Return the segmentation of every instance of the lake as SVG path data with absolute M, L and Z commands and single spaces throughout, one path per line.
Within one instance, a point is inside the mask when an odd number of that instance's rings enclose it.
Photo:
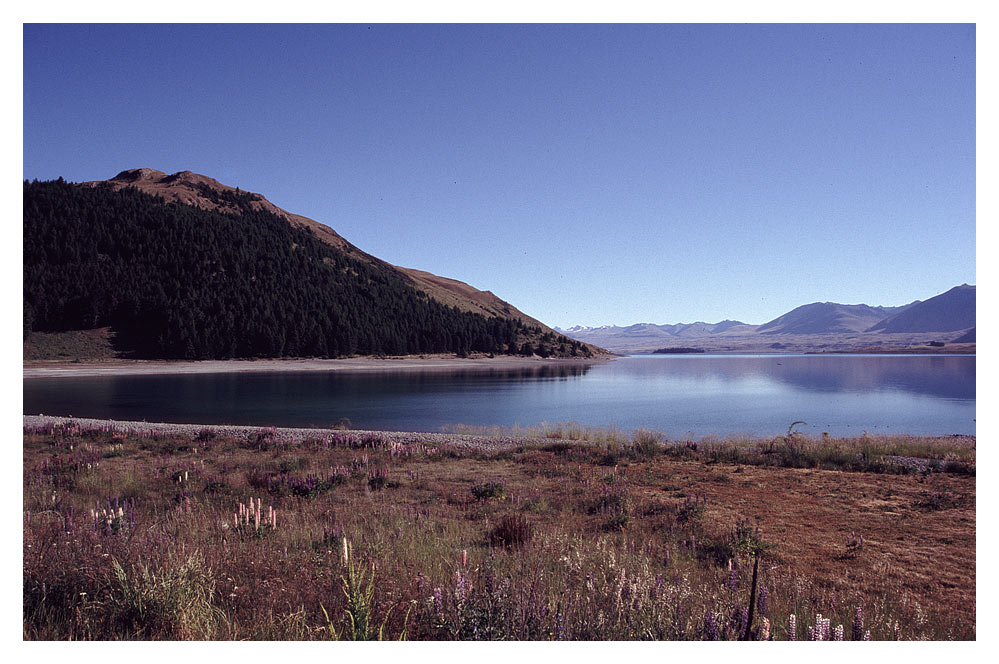
M 936 355 L 663 355 L 626 357 L 591 365 L 551 365 L 513 370 L 309 372 L 37 378 L 23 379 L 24 413 L 159 422 L 327 427 L 346 417 L 355 429 L 435 432 L 448 425 L 509 426 L 573 421 L 586 426 L 613 426 L 626 431 L 641 427 L 660 430 L 673 437 L 739 434 L 772 435 L 784 432 L 793 421 L 806 421 L 796 429 L 811 434 L 845 435 L 899 433 L 936 435 L 976 433 L 976 369 L 974 356 Z

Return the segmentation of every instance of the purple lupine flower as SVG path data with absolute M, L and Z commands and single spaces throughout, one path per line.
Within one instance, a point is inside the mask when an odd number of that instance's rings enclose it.
M 738 583 L 739 579 L 737 570 L 733 567 L 730 571 L 726 583 L 726 587 L 734 594 L 738 589 Z
M 435 611 L 438 615 L 443 615 L 443 596 L 442 589 L 438 587 L 433 590 L 432 597 L 432 601 L 433 607 Z
M 749 618 L 748 613 L 748 607 L 742 607 L 742 608 L 739 614 L 739 633 L 740 637 L 745 634 L 748 626 L 748 622 Z
M 556 631 L 555 636 L 556 640 L 562 641 L 566 640 L 567 636 L 565 621 L 565 615 L 560 606 L 559 606 L 555 617 L 556 627 Z
M 458 603 L 461 604 L 466 600 L 469 588 L 467 575 L 460 571 L 456 572 L 455 591 L 455 595 Z
M 862 640 L 863 636 L 863 611 L 861 606 L 855 607 L 854 618 L 852 625 L 851 636 L 851 640 L 856 641 Z
M 757 610 L 760 615 L 765 615 L 766 611 L 767 601 L 768 595 L 768 591 L 767 587 L 763 586 L 760 590 L 757 600 Z
M 650 589 L 649 594 L 650 600 L 657 601 L 662 594 L 664 586 L 664 575 L 660 573 L 656 576 L 654 585 Z
M 703 640 L 712 641 L 718 640 L 718 629 L 716 616 L 714 612 L 710 610 L 708 610 L 705 616 L 703 631 Z

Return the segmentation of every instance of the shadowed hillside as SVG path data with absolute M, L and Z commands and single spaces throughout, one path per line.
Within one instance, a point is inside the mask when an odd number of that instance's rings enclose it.
M 111 327 L 117 347 L 139 358 L 226 359 L 237 357 L 327 357 L 437 353 L 497 353 L 551 356 L 591 356 L 590 348 L 512 316 L 486 315 L 443 304 L 415 287 L 410 279 L 393 267 L 348 245 L 340 248 L 309 225 L 272 210 L 259 195 L 211 184 L 215 181 L 185 172 L 169 176 L 143 171 L 134 175 L 178 192 L 197 192 L 198 199 L 170 202 L 121 183 L 80 186 L 61 181 L 24 183 L 24 334 Z
M 864 304 L 848 305 L 829 302 L 817 302 L 798 307 L 783 315 L 760 326 L 757 331 L 762 334 L 817 334 L 862 332 L 878 321 L 882 320 L 890 311 L 882 307 L 872 307 Z
M 917 303 L 903 311 L 879 322 L 871 327 L 869 331 L 881 331 L 889 333 L 900 332 L 935 332 L 964 330 L 976 326 L 976 287 L 963 284 L 922 302 Z
M 239 214 L 241 209 L 228 198 L 234 195 L 247 197 L 247 205 L 251 210 L 268 212 L 297 227 L 310 230 L 318 239 L 356 259 L 397 275 L 439 302 L 462 311 L 518 320 L 532 327 L 540 327 L 544 333 L 554 332 L 542 323 L 530 317 L 488 291 L 481 291 L 461 281 L 439 276 L 417 269 L 394 266 L 359 249 L 326 225 L 304 216 L 291 213 L 275 205 L 259 193 L 251 193 L 223 184 L 212 178 L 189 171 L 183 171 L 169 175 L 156 169 L 140 168 L 123 171 L 109 180 L 84 183 L 89 187 L 105 183 L 117 189 L 130 187 L 165 199 L 204 209 Z

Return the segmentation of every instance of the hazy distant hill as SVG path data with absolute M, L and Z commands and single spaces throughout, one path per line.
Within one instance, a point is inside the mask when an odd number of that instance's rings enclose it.
M 971 329 L 951 341 L 951 343 L 976 343 L 976 328 L 971 328 Z
M 23 183 L 23 319 L 26 338 L 32 331 L 57 332 L 111 327 L 122 350 L 141 357 L 200 359 L 242 357 L 283 357 L 485 352 L 572 356 L 592 355 L 593 349 L 542 326 L 488 292 L 424 272 L 404 271 L 357 249 L 327 226 L 281 210 L 259 195 L 242 191 L 189 171 L 168 175 L 148 168 L 121 172 L 113 181 L 79 185 L 61 181 Z
M 924 346 L 929 341 L 946 341 L 930 335 L 937 332 L 967 330 L 975 325 L 975 286 L 962 285 L 930 299 L 892 307 L 861 304 L 850 305 L 828 302 L 817 302 L 800 306 L 759 326 L 726 319 L 716 324 L 702 323 L 662 325 L 645 323 L 628 326 L 572 327 L 560 331 L 573 338 L 621 353 L 648 353 L 660 348 L 681 347 L 704 348 L 712 352 L 840 352 L 881 347 L 901 348 L 910 345 Z M 949 343 L 974 343 L 974 329 Z M 686 343 L 675 343 L 681 339 Z
M 904 332 L 938 332 L 962 330 L 976 326 L 976 286 L 963 284 L 925 301 L 917 303 L 901 312 L 888 317 L 871 326 L 868 331 L 882 331 L 887 333 Z
M 873 307 L 865 304 L 849 305 L 827 302 L 817 302 L 798 307 L 760 326 L 756 332 L 763 334 L 828 334 L 858 332 L 863 332 L 879 321 L 899 310 L 899 308 Z
M 555 330 L 575 339 L 600 347 L 616 351 L 627 352 L 644 347 L 657 348 L 678 339 L 693 339 L 705 337 L 724 337 L 732 335 L 749 334 L 755 331 L 755 326 L 732 320 L 725 320 L 714 324 L 702 322 L 661 325 L 642 323 L 629 326 L 606 326 L 596 327 L 576 326 L 563 330 L 556 327 Z

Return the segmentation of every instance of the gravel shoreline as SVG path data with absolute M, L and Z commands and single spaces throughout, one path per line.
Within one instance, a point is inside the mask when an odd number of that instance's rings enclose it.
M 172 361 L 146 360 L 119 360 L 80 362 L 58 361 L 36 361 L 23 363 L 22 379 L 92 376 L 230 373 L 264 372 L 409 371 L 499 370 L 542 368 L 546 366 L 590 365 L 611 360 L 618 356 L 607 355 L 591 358 L 551 358 L 503 356 L 459 358 L 452 356 L 430 356 L 377 358 L 367 357 L 336 359 L 287 359 Z

